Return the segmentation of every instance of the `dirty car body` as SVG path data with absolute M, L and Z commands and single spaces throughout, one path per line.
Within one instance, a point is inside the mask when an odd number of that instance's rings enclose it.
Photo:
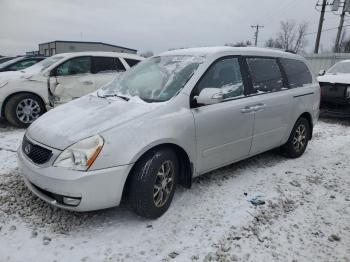
M 311 138 L 312 126 L 317 122 L 319 103 L 319 87 L 314 77 L 310 74 L 306 83 L 298 87 L 287 81 L 282 72 L 279 79 L 263 79 L 253 85 L 248 70 L 256 70 L 261 65 L 266 68 L 266 63 L 273 65 L 276 72 L 280 72 L 280 65 L 293 59 L 299 63 L 306 63 L 301 57 L 280 51 L 255 48 L 212 47 L 170 51 L 142 62 L 102 89 L 52 110 L 33 123 L 26 132 L 22 145 L 18 150 L 18 160 L 27 186 L 38 196 L 52 205 L 71 210 L 84 211 L 106 208 L 119 205 L 123 196 L 136 188 L 137 194 L 143 191 L 148 185 L 137 184 L 132 178 L 140 168 L 145 172 L 152 169 L 153 160 L 161 159 L 163 153 L 168 156 L 159 170 L 170 168 L 178 173 L 177 182 L 189 188 L 192 178 L 215 169 L 285 144 L 289 139 L 294 126 L 300 117 L 307 119 L 310 130 L 305 139 Z M 153 214 L 138 212 L 148 217 L 156 217 L 162 214 L 168 206 L 163 207 L 160 202 L 155 201 L 155 206 L 164 209 Z M 137 199 L 138 207 L 146 197 Z M 166 181 L 160 185 L 167 192 Z M 154 195 L 158 193 L 156 184 Z M 268 86 L 276 88 L 267 90 Z

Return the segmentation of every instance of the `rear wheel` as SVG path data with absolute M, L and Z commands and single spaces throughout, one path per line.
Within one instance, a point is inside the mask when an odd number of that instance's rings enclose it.
M 170 205 L 176 188 L 179 169 L 179 163 L 176 155 L 171 149 L 160 149 L 149 152 L 138 161 L 132 171 L 130 179 L 127 185 L 127 195 L 126 200 L 129 208 L 139 215 L 148 218 L 157 218 L 166 212 Z
M 282 148 L 282 152 L 287 156 L 291 158 L 295 158 L 299 157 L 305 152 L 308 142 L 310 138 L 310 134 L 311 128 L 309 123 L 307 119 L 303 118 L 299 118 L 295 124 L 289 138 L 287 142 Z
M 26 93 L 21 93 L 13 96 L 9 99 L 5 106 L 4 111 L 5 117 L 8 121 L 8 122 L 17 127 L 27 127 L 45 112 L 45 106 L 41 99 L 37 96 L 32 94 Z

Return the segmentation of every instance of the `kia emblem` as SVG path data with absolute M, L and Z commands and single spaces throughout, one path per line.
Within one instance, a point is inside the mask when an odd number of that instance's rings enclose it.
M 30 154 L 31 150 L 31 146 L 32 145 L 28 144 L 26 146 L 25 144 L 24 151 L 28 156 Z

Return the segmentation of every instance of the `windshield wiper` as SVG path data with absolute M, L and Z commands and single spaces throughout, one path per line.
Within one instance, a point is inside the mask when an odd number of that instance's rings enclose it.
M 113 97 L 117 97 L 126 101 L 128 101 L 131 99 L 129 98 L 128 97 L 115 94 L 108 94 L 101 96 L 97 93 L 98 97 L 103 98 Z
M 148 103 L 152 103 L 157 102 L 157 103 L 159 102 L 163 102 L 166 100 L 154 99 L 147 98 L 141 97 L 139 97 L 140 99 Z

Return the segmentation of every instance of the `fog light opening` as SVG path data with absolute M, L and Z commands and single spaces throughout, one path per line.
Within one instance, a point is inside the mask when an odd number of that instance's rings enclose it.
M 81 200 L 81 198 L 77 198 L 71 197 L 63 196 L 63 204 L 71 206 L 78 206 L 80 204 Z

